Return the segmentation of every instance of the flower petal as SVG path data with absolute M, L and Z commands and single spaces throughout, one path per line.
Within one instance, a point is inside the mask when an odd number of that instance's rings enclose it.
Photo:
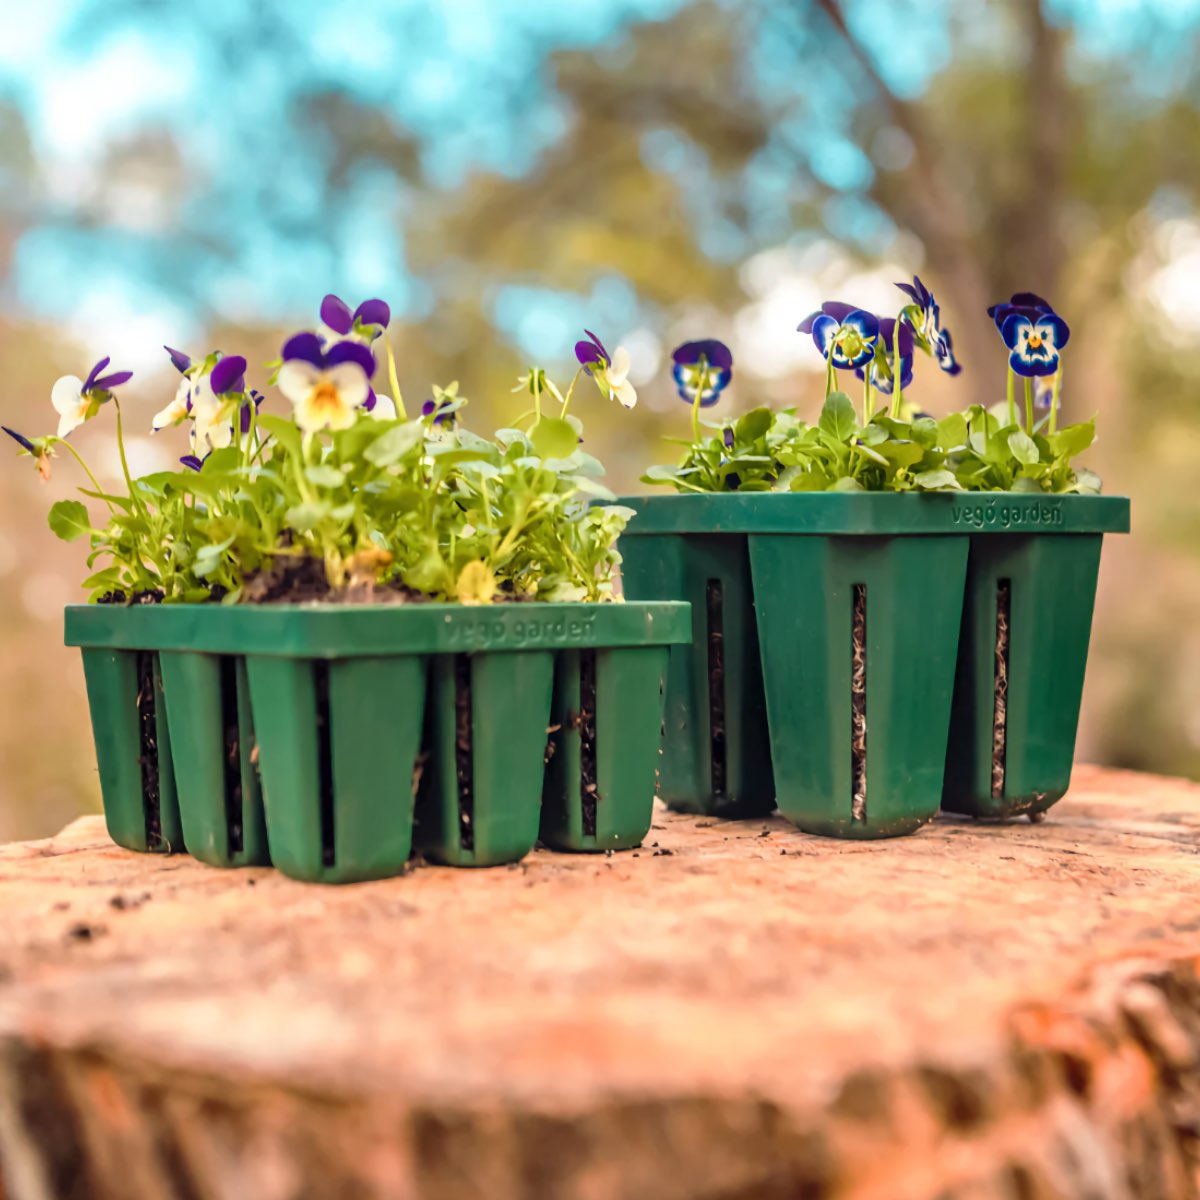
M 1018 313 L 1011 313 L 1004 321 L 1000 328 L 1000 332 L 1005 345 L 1012 350 L 1033 332 L 1033 325 L 1029 318 Z
M 358 321 L 365 326 L 372 325 L 386 328 L 390 321 L 390 309 L 386 302 L 381 299 L 374 298 L 363 301 L 354 312 L 354 319 Z
M 238 354 L 221 358 L 212 369 L 210 376 L 210 383 L 213 391 L 217 396 L 233 392 L 240 392 L 244 390 L 244 378 L 248 360 Z
M 723 369 L 732 369 L 733 359 L 731 351 L 723 342 L 711 338 L 684 343 L 675 349 L 672 356 L 674 363 L 686 365 L 697 364 L 703 359 L 711 366 Z
M 35 447 L 30 439 L 9 427 L 0 425 L 0 429 L 14 440 L 27 451 L 32 454 L 36 453 Z
M 186 371 L 192 366 L 190 356 L 176 349 L 163 345 L 169 355 L 173 366 L 181 373 Z
M 324 357 L 321 339 L 313 332 L 302 332 L 294 335 L 283 344 L 281 356 L 285 362 L 295 360 L 300 360 L 310 363 L 318 368 L 324 364 Z
M 637 404 L 637 393 L 634 385 L 626 379 L 622 380 L 613 384 L 611 393 L 624 408 L 631 409 Z
M 837 330 L 840 326 L 838 319 L 832 316 L 822 313 L 817 315 L 814 319 L 811 326 L 811 332 L 814 343 L 824 358 L 828 357 L 830 352 L 830 345 Z
M 873 343 L 878 336 L 880 325 L 879 318 L 872 313 L 861 310 L 853 310 L 842 319 L 842 325 L 856 330 L 865 342 Z
M 180 464 L 197 472 L 201 470 L 203 460 L 194 454 L 182 456 L 179 460 Z
M 631 361 L 629 353 L 623 346 L 619 346 L 615 352 L 608 370 L 609 385 L 618 390 L 625 382 L 631 366 Z
M 837 301 L 825 301 L 821 307 L 821 311 L 825 314 L 833 317 L 841 324 L 850 314 L 860 310 L 855 305 Z
M 370 377 L 374 375 L 376 365 L 374 355 L 368 347 L 359 342 L 351 341 L 340 341 L 333 346 L 325 353 L 325 363 L 328 368 L 341 364 L 354 363 L 364 375 L 364 385 L 368 384 Z
M 78 407 L 83 390 L 83 381 L 75 376 L 65 376 L 58 379 L 52 388 L 51 397 L 52 406 L 60 415 L 74 412 Z
M 1039 318 L 1036 324 L 1036 330 L 1044 337 L 1048 335 L 1057 349 L 1061 351 L 1066 345 L 1070 336 L 1070 331 L 1068 325 L 1060 316 L 1052 312 Z
M 98 376 L 109 364 L 111 359 L 106 356 L 94 365 L 85 382 L 81 390 L 86 393 L 92 389 Z
M 98 379 L 93 383 L 92 390 L 101 391 L 108 391 L 129 381 L 133 376 L 133 371 L 119 371 Z
M 305 359 L 291 359 L 284 362 L 279 371 L 277 378 L 277 386 L 286 399 L 294 405 L 301 403 L 314 389 L 321 375 L 320 369 Z
M 375 405 L 369 410 L 374 418 L 378 420 L 395 420 L 398 414 L 394 402 L 389 396 L 382 394 L 375 394 Z
M 320 307 L 320 317 L 324 324 L 337 333 L 344 335 L 349 333 L 353 325 L 353 317 L 349 308 L 340 298 L 333 294 L 329 294 L 324 297 Z
M 344 404 L 349 408 L 356 409 L 364 403 L 371 389 L 367 378 L 357 361 L 346 361 L 331 366 L 324 374 L 324 379 L 335 387 Z

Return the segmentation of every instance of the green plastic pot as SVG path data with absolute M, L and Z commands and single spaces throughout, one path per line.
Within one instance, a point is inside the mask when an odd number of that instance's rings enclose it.
M 981 497 L 963 514 L 971 533 L 964 610 L 942 805 L 945 810 L 980 817 L 1037 816 L 1061 798 L 1069 786 L 1082 695 L 1103 533 L 1129 530 L 1129 501 L 1120 497 L 1022 497 L 992 495 Z
M 113 841 L 126 849 L 155 853 L 181 852 L 185 848 L 175 781 L 171 740 L 163 697 L 163 685 L 158 656 L 148 645 L 116 650 L 103 642 L 71 641 L 68 622 L 68 641 L 81 647 L 106 824 Z M 126 611 L 105 607 L 95 610 L 116 621 Z
M 158 606 L 122 610 L 84 606 L 67 610 L 68 641 L 122 652 L 130 645 L 153 645 L 167 667 L 168 710 L 178 743 L 188 738 L 185 828 L 206 861 L 229 866 L 267 854 L 254 819 L 260 793 L 271 862 L 294 879 L 348 883 L 402 872 L 415 843 L 430 859 L 460 865 L 490 865 L 519 859 L 537 839 L 555 655 L 560 649 L 593 646 L 605 635 L 632 640 L 655 613 L 686 613 L 686 606 L 535 604 L 479 608 L 432 604 L 409 606 Z
M 650 828 L 662 740 L 667 669 L 672 646 L 691 642 L 691 613 L 686 604 L 626 604 L 598 608 L 595 645 L 560 652 L 556 663 L 540 831 L 541 840 L 553 849 L 587 852 L 624 849 L 640 845 Z M 611 619 L 616 615 L 639 614 L 637 623 L 625 619 L 619 629 Z
M 669 509 L 676 496 L 622 500 L 641 511 L 621 539 L 623 593 L 631 600 L 687 600 L 692 606 L 695 639 L 670 650 L 659 794 L 672 810 L 713 816 L 750 818 L 767 814 L 775 808 L 775 794 L 746 535 L 722 533 L 718 519 L 709 531 L 672 529 Z

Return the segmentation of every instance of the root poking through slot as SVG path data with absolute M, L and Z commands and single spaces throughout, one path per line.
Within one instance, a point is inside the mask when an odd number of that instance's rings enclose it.
M 469 655 L 459 654 L 454 659 L 455 685 L 455 763 L 458 803 L 459 842 L 462 849 L 470 851 L 474 849 L 473 796 L 472 714 L 471 664 Z
M 323 865 L 329 867 L 335 866 L 335 826 L 330 697 L 329 684 L 329 663 L 319 660 L 314 666 L 314 679 L 316 699 L 317 740 L 318 752 L 320 821 Z
M 1007 700 L 1009 676 L 1009 661 L 1011 586 L 1009 580 L 999 580 L 997 588 L 996 623 L 994 658 L 994 697 L 991 784 L 991 796 L 995 799 L 1002 798 L 1005 791 L 1006 771 Z
M 582 810 L 582 831 L 585 836 L 595 836 L 597 828 L 597 805 L 599 800 L 597 770 L 596 743 L 596 663 L 594 650 L 581 650 L 580 657 L 579 702 L 580 706 L 578 722 L 580 737 L 580 791 Z
M 851 814 L 854 821 L 865 821 L 867 817 L 867 736 L 866 685 L 867 671 L 866 630 L 866 588 L 864 584 L 854 584 L 853 588 L 851 690 L 851 711 L 852 753 L 851 770 L 852 799 Z
M 136 703 L 138 715 L 139 753 L 146 841 L 148 849 L 155 851 L 165 848 L 161 823 L 161 797 L 156 715 L 157 709 L 155 686 L 154 654 L 139 651 L 136 656 L 137 692 Z
M 221 696 L 223 739 L 225 804 L 229 855 L 240 854 L 244 848 L 243 797 L 237 688 L 237 674 L 236 659 L 224 658 L 221 662 Z
M 724 797 L 727 791 L 727 760 L 723 615 L 723 591 L 720 579 L 709 579 L 706 585 L 709 714 L 710 724 L 710 756 L 711 788 L 713 796 Z

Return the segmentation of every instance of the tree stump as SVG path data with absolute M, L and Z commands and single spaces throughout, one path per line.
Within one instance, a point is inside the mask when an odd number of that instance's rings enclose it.
M 1073 792 L 1040 825 L 941 819 L 914 837 L 885 843 L 833 842 L 803 835 L 779 819 L 737 824 L 660 812 L 643 850 L 598 858 L 538 852 L 516 867 L 479 871 L 417 867 L 398 880 L 340 888 L 295 884 L 266 869 L 214 870 L 184 857 L 142 857 L 113 847 L 99 818 L 83 818 L 49 841 L 0 846 L 0 1192 L 6 1199 L 109 1198 L 488 1197 L 492 1200 L 733 1198 L 1186 1197 L 1200 1192 L 1200 787 L 1179 781 L 1080 767 Z

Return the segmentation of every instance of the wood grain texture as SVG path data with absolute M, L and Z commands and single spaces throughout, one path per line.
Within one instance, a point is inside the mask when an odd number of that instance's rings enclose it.
M 1080 767 L 1073 792 L 1041 825 L 941 820 L 914 837 L 886 843 L 842 843 L 807 837 L 778 819 L 737 824 L 660 813 L 642 851 L 598 858 L 538 852 L 517 867 L 478 871 L 422 867 L 397 880 L 342 889 L 294 884 L 267 870 L 224 871 L 115 849 L 95 817 L 78 821 L 53 840 L 0 847 L 0 1191 L 4 1200 L 70 1197 L 439 1197 L 704 1198 L 1187 1197 L 1200 1193 L 1200 787 L 1183 782 Z

